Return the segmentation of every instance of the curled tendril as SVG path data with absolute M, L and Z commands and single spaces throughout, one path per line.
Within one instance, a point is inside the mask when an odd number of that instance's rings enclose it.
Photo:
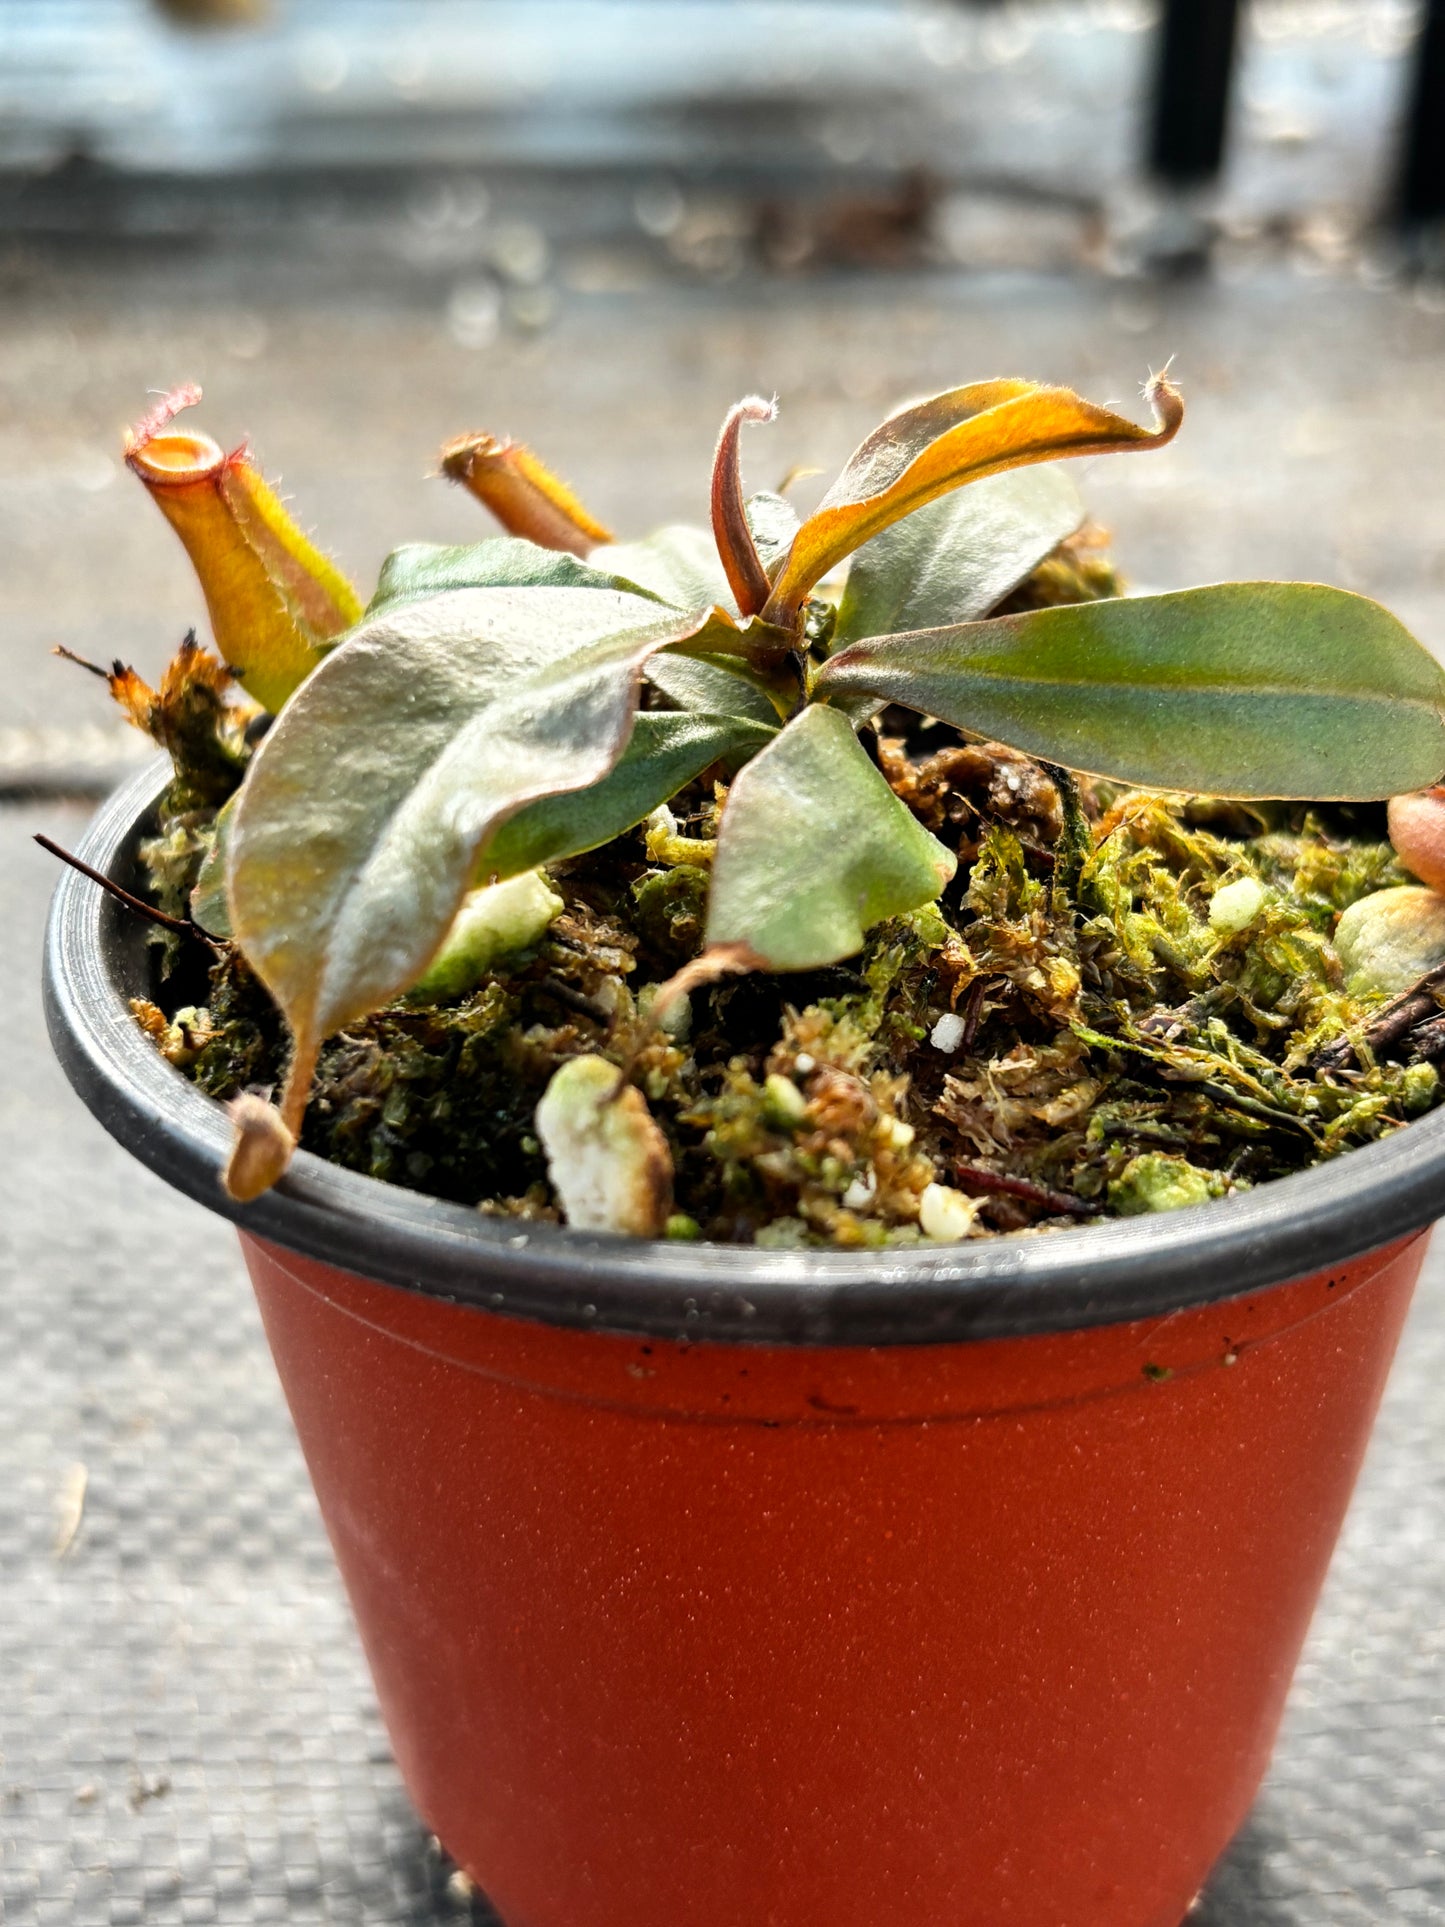
M 720 558 L 741 614 L 746 617 L 758 614 L 768 600 L 772 588 L 757 551 L 747 519 L 742 488 L 739 453 L 740 432 L 744 423 L 767 423 L 776 418 L 776 404 L 753 395 L 735 403 L 724 421 L 714 457 L 711 485 L 711 521 Z

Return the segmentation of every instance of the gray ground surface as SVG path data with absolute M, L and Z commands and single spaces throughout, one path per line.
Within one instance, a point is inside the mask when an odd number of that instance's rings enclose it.
M 1293 247 L 1190 287 L 1039 273 L 705 282 L 661 272 L 648 253 L 571 243 L 551 249 L 542 280 L 551 320 L 535 333 L 492 311 L 444 259 L 371 280 L 307 279 L 270 255 L 162 249 L 107 266 L 13 248 L 0 265 L 0 763 L 35 766 L 37 730 L 95 725 L 104 692 L 45 653 L 52 641 L 156 670 L 200 605 L 173 539 L 117 465 L 117 432 L 151 388 L 194 376 L 208 387 L 205 420 L 223 440 L 249 433 L 306 521 L 364 584 L 396 539 L 462 539 L 480 526 L 470 503 L 423 479 L 442 437 L 481 424 L 530 438 L 623 531 L 701 511 L 707 454 L 725 404 L 751 388 L 780 392 L 783 421 L 748 441 L 749 478 L 766 485 L 795 460 L 835 463 L 898 394 L 1001 371 L 1045 374 L 1127 402 L 1150 366 L 1173 352 L 1193 410 L 1183 440 L 1164 456 L 1094 465 L 1084 483 L 1133 575 L 1160 584 L 1248 574 L 1321 576 L 1382 596 L 1439 649 L 1445 641 L 1437 424 L 1445 415 L 1445 320 L 1438 294 L 1380 280 L 1366 260 Z M 59 799 L 0 808 L 0 991 L 9 1020 L 0 1123 L 0 1571 L 0 1906 L 8 1922 L 334 1921 L 371 1927 L 467 1915 L 410 1816 L 389 1758 L 228 1230 L 128 1162 L 69 1098 L 43 1040 L 35 976 L 50 862 L 27 841 L 32 828 L 73 838 L 84 811 Z M 1437 1264 L 1419 1306 L 1265 1797 L 1197 1918 L 1212 1927 L 1445 1919 L 1445 1298 Z M 56 1558 L 57 1516 L 86 1468 L 85 1513 L 70 1551 Z

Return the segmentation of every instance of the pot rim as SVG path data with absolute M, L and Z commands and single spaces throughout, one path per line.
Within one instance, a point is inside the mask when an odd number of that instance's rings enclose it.
M 1330 1164 L 1269 1182 L 1250 1192 L 1173 1212 L 965 1245 L 915 1246 L 869 1252 L 794 1251 L 636 1240 L 495 1218 L 335 1166 L 300 1150 L 282 1182 L 249 1206 L 228 1198 L 218 1180 L 231 1143 L 226 1113 L 158 1054 L 129 1013 L 128 996 L 145 991 L 144 941 L 113 899 L 67 868 L 52 897 L 44 962 L 45 1009 L 53 1046 L 71 1083 L 102 1125 L 143 1163 L 188 1196 L 263 1239 L 389 1285 L 553 1325 L 680 1339 L 839 1345 L 911 1344 L 1015 1337 L 1137 1320 L 1233 1298 L 1343 1263 L 1428 1226 L 1439 1213 L 1445 1170 L 1445 1107 Z M 169 777 L 160 758 L 121 786 L 100 808 L 79 849 L 87 863 L 120 880 L 132 866 L 144 819 Z

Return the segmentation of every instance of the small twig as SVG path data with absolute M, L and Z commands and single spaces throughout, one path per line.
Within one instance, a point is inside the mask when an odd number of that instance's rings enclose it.
M 971 1050 L 980 1027 L 987 988 L 987 979 L 981 976 L 976 978 L 970 986 L 966 996 L 963 1017 L 963 1027 L 958 1048 L 965 1052 Z
M 537 981 L 534 987 L 538 992 L 547 996 L 603 1027 L 611 1026 L 612 1014 L 598 1001 L 554 978 L 546 978 Z
M 1386 1049 L 1397 1042 L 1423 1020 L 1431 1018 L 1441 1009 L 1436 991 L 1445 989 L 1445 963 L 1427 972 L 1413 985 L 1379 1010 L 1356 1037 L 1346 1036 L 1335 1040 L 1316 1053 L 1309 1067 L 1316 1070 L 1341 1070 L 1347 1068 L 1359 1042 L 1374 1052 Z
M 115 671 L 110 670 L 82 656 L 63 645 L 54 645 L 50 653 L 77 665 L 103 680 L 110 682 Z
M 1054 1213 L 1080 1217 L 1096 1216 L 1096 1207 L 1073 1195 L 1054 1190 L 1027 1179 L 996 1172 L 982 1166 L 960 1162 L 954 1165 L 955 1173 L 965 1186 L 972 1187 L 977 1194 L 1011 1197 Z
M 181 935 L 195 936 L 217 948 L 216 942 L 191 921 L 174 917 L 136 897 L 43 834 L 36 833 L 34 839 L 40 846 L 109 893 L 132 912 L 166 929 Z

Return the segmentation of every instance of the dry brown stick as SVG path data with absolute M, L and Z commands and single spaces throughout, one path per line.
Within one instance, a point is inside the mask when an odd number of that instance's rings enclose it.
M 964 1051 L 972 1050 L 980 1025 L 988 980 L 981 975 L 972 982 L 966 995 L 964 1013 L 964 1027 L 960 1037 L 959 1048 Z
M 1096 1215 L 1096 1208 L 1074 1195 L 1054 1190 L 1027 1179 L 996 1172 L 986 1167 L 964 1162 L 955 1162 L 954 1172 L 965 1186 L 972 1186 L 976 1193 L 1011 1197 L 1055 1213 L 1084 1217 Z
M 112 678 L 113 671 L 82 656 L 65 646 L 56 644 L 52 648 L 52 654 L 81 667 L 96 676 L 109 682 Z
M 610 1027 L 613 1015 L 597 1000 L 554 978 L 544 978 L 536 981 L 534 986 L 537 992 L 553 999 L 565 1007 L 588 1018 L 599 1026 Z
M 1445 1054 L 1445 1012 L 1417 1026 L 1410 1036 L 1410 1054 L 1417 1060 L 1430 1060 Z
M 1364 1043 L 1372 1052 L 1385 1049 L 1401 1039 L 1420 1022 L 1435 1015 L 1441 1008 L 1435 991 L 1445 989 L 1445 963 L 1427 972 L 1413 985 L 1375 1013 L 1357 1037 L 1347 1036 L 1334 1040 L 1315 1054 L 1309 1067 L 1316 1070 L 1344 1069 L 1355 1055 L 1357 1043 Z
M 134 913 L 178 934 L 201 937 L 204 941 L 215 943 L 199 927 L 189 920 L 175 918 L 138 898 L 43 834 L 36 833 L 34 839 L 40 846 L 101 887 Z

